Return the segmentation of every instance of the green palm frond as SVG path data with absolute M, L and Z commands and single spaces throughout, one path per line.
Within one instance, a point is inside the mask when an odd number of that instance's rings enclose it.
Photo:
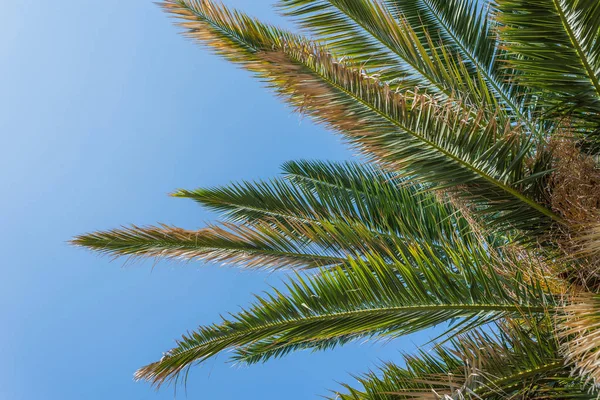
M 502 71 L 502 61 L 505 57 L 504 51 L 500 49 L 496 32 L 497 22 L 489 17 L 491 11 L 488 3 L 475 0 L 386 0 L 390 10 L 399 18 L 404 18 L 408 21 L 409 25 L 418 31 L 417 27 L 421 27 L 432 39 L 433 43 L 440 43 L 451 52 L 460 54 L 462 59 L 466 61 L 475 73 L 483 77 L 487 85 L 502 104 L 523 123 L 528 123 L 529 116 L 525 104 L 527 97 L 523 87 L 517 84 L 511 79 L 506 79 L 506 72 Z
M 81 235 L 72 240 L 72 244 L 116 257 L 167 259 L 185 261 L 200 260 L 257 269 L 302 269 L 346 265 L 349 258 L 364 258 L 376 253 L 390 264 L 399 256 L 407 262 L 412 262 L 411 250 L 415 246 L 425 247 L 442 260 L 447 258 L 446 243 L 426 243 L 410 235 L 399 236 L 389 232 L 375 232 L 358 221 L 343 221 L 331 219 L 324 219 L 311 222 L 299 223 L 295 221 L 257 221 L 250 224 L 237 225 L 229 223 L 211 226 L 196 231 L 166 226 L 152 227 L 131 227 Z M 484 248 L 473 243 L 467 248 L 471 251 L 484 252 Z
M 386 232 L 399 236 L 406 235 L 416 239 L 431 241 L 450 240 L 453 236 L 460 235 L 463 241 L 473 240 L 470 226 L 457 209 L 447 202 L 445 203 L 433 193 L 420 186 L 407 184 L 397 176 L 370 165 L 346 162 L 293 161 L 283 165 L 285 180 L 274 179 L 268 182 L 246 182 L 215 188 L 177 191 L 173 196 L 193 199 L 203 205 L 220 213 L 229 220 L 236 222 L 252 222 L 258 220 L 271 220 L 306 223 L 319 220 L 359 222 L 375 232 Z
M 442 263 L 425 253 L 419 255 L 415 253 L 412 257 L 419 258 L 420 268 L 405 265 L 398 260 L 392 268 L 374 255 L 366 264 L 357 259 L 345 269 L 324 270 L 319 275 L 307 278 L 299 276 L 287 284 L 288 295 L 274 289 L 273 294 L 258 298 L 254 306 L 234 315 L 218 324 L 203 327 L 183 337 L 175 348 L 168 352 L 162 359 L 139 370 L 135 376 L 158 385 L 177 379 L 191 366 L 226 350 L 233 350 L 237 361 L 256 362 L 302 348 L 323 349 L 361 337 L 392 337 L 413 332 L 442 323 L 454 320 L 453 329 L 473 328 L 481 324 L 509 316 L 544 314 L 552 311 L 556 300 L 541 292 L 538 288 L 516 280 L 499 278 L 488 266 L 471 265 L 473 260 L 455 260 L 463 263 L 458 270 Z
M 434 194 L 414 185 L 405 185 L 391 174 L 370 166 L 347 162 L 343 163 L 301 161 L 285 163 L 286 180 L 274 179 L 268 182 L 245 182 L 212 189 L 181 190 L 173 194 L 178 197 L 187 197 L 219 212 L 231 221 L 194 231 L 166 226 L 152 227 L 134 227 L 92 233 L 75 237 L 73 244 L 115 256 L 196 260 L 226 263 L 253 268 L 310 268 L 330 266 L 344 266 L 349 258 L 378 254 L 391 262 L 393 258 L 406 257 L 412 245 L 425 246 L 443 260 L 447 255 L 444 247 L 451 246 L 482 254 L 486 252 L 482 240 L 497 247 L 504 243 L 493 235 L 485 240 L 473 232 L 461 212 L 448 203 L 441 203 Z
M 538 94 L 540 101 L 561 109 L 588 129 L 587 133 L 592 135 L 591 139 L 597 140 L 598 128 L 600 121 L 600 3 L 595 0 L 496 0 L 498 11 L 498 19 L 501 24 L 500 33 L 505 47 L 512 55 L 509 61 L 509 65 L 521 71 L 517 78 L 521 84 L 528 86 Z
M 305 29 L 318 39 L 326 42 L 329 50 L 339 57 L 348 57 L 347 64 L 363 69 L 369 74 L 388 84 L 395 90 L 411 89 L 417 86 L 426 89 L 429 93 L 449 97 L 459 97 L 472 106 L 479 106 L 484 103 L 495 105 L 495 96 L 488 89 L 484 81 L 465 64 L 456 52 L 451 51 L 436 41 L 438 35 L 430 36 L 429 32 L 411 24 L 404 17 L 396 18 L 390 9 L 382 2 L 371 0 L 280 0 L 280 5 L 286 15 L 295 17 Z
M 185 22 L 189 34 L 216 48 L 217 52 L 243 64 L 276 87 L 277 92 L 293 105 L 341 133 L 354 145 L 382 163 L 389 169 L 441 188 L 466 187 L 459 192 L 471 201 L 482 203 L 481 211 L 499 217 L 494 219 L 498 225 L 542 231 L 552 224 L 561 221 L 560 217 L 525 194 L 534 181 L 549 171 L 528 171 L 527 159 L 532 143 L 520 135 L 517 128 L 495 122 L 482 124 L 483 116 L 473 117 L 460 106 L 452 102 L 441 105 L 427 95 L 416 93 L 397 93 L 373 78 L 363 76 L 360 71 L 347 67 L 318 46 L 279 32 L 241 14 L 217 9 L 207 2 L 167 2 L 168 9 L 185 14 L 185 18 L 194 22 Z M 226 40 L 213 40 L 213 32 L 226 33 L 231 37 Z M 248 57 L 239 55 L 247 51 Z
M 509 328 L 506 324 L 492 332 L 480 330 L 453 339 L 448 346 L 437 346 L 429 352 L 421 350 L 415 355 L 405 357 L 405 367 L 388 362 L 378 371 L 356 377 L 359 388 L 346 384 L 344 393 L 335 393 L 332 399 L 348 400 L 429 399 L 433 400 L 452 399 L 505 399 L 509 398 L 530 399 L 568 398 L 589 399 L 597 398 L 592 386 L 580 379 L 572 377 L 570 369 L 562 359 L 556 339 L 548 329 L 549 323 L 543 328 L 529 330 L 512 324 Z

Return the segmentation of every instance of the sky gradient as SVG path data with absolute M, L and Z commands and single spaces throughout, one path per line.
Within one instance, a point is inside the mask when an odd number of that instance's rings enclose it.
M 1 241 L 4 257 L 0 293 L 0 356 L 0 399 L 38 399 L 173 399 L 173 387 L 166 387 L 157 392 L 147 384 L 133 382 L 132 375 L 136 368 L 160 358 L 183 332 L 217 320 L 219 314 L 237 310 L 270 285 L 277 285 L 286 274 L 250 272 L 210 265 L 142 262 L 128 265 L 69 246 L 66 241 L 76 234 L 131 224 L 144 225 L 160 222 L 193 229 L 216 217 L 190 201 L 166 196 L 175 189 L 219 185 L 242 179 L 267 179 L 277 174 L 283 161 L 303 158 L 341 160 L 353 157 L 337 136 L 292 113 L 246 72 L 218 58 L 183 37 L 152 1 L 92 0 L 22 0 L 4 3 L 0 15 L 0 130 L 2 137 L 0 175 L 3 191 L 0 197 Z M 399 348 L 409 352 L 428 334 L 403 338 L 388 346 L 356 343 L 337 350 L 318 354 L 302 353 L 248 368 L 232 367 L 225 354 L 192 371 L 186 393 L 181 387 L 176 398 L 208 399 L 261 398 L 309 399 L 338 387 L 334 381 L 352 382 L 350 375 L 372 369 L 380 360 L 399 359 Z M 258 17 L 281 23 L 268 1 L 225 1 Z

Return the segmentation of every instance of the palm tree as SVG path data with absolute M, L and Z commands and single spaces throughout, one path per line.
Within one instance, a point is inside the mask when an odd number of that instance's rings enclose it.
M 253 268 L 296 270 L 284 289 L 258 298 L 253 305 L 213 325 L 202 327 L 179 340 L 160 360 L 137 370 L 135 377 L 158 385 L 186 378 L 189 367 L 230 349 L 236 362 L 255 363 L 302 349 L 323 350 L 360 338 L 392 338 L 442 324 L 449 326 L 433 351 L 407 356 L 405 366 L 387 364 L 358 378 L 358 384 L 332 396 L 347 399 L 430 398 L 596 398 L 600 376 L 600 175 L 595 164 L 600 151 L 600 4 L 595 0 L 499 0 L 485 4 L 475 0 L 280 0 L 281 11 L 297 21 L 309 37 L 291 33 L 206 0 L 164 0 L 163 9 L 179 18 L 187 35 L 252 72 L 292 107 L 335 131 L 368 159 L 368 164 L 297 161 L 283 165 L 284 176 L 263 182 L 244 182 L 224 187 L 177 191 L 173 196 L 189 198 L 223 214 L 223 221 L 194 232 L 169 226 L 135 227 L 87 234 L 74 238 L 73 244 L 116 256 L 206 260 Z

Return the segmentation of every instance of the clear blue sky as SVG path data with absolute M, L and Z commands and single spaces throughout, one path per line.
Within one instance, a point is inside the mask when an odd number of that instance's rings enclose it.
M 173 399 L 172 387 L 156 392 L 148 384 L 132 382 L 133 370 L 160 357 L 184 331 L 215 321 L 220 313 L 236 310 L 250 301 L 251 295 L 279 282 L 284 275 L 246 272 L 214 265 L 145 263 L 129 266 L 68 246 L 65 242 L 75 234 L 127 224 L 168 223 L 195 229 L 216 217 L 189 201 L 167 197 L 172 189 L 224 184 L 234 180 L 268 178 L 278 173 L 281 162 L 298 158 L 345 159 L 352 157 L 336 136 L 293 114 L 247 74 L 183 39 L 156 5 L 146 0 L 24 0 L 3 2 L 0 17 L 0 182 L 3 190 L 0 199 L 0 244 L 3 256 L 0 284 L 0 399 Z M 412 351 L 423 335 L 395 341 L 392 345 L 351 345 L 336 351 L 315 354 L 303 353 L 249 368 L 232 367 L 223 355 L 192 372 L 186 391 L 179 390 L 177 398 L 210 399 L 258 398 L 263 399 L 309 399 L 337 387 L 334 381 L 351 381 L 349 374 L 367 370 L 381 359 L 398 359 L 398 348 Z M 225 2 L 271 21 L 280 21 L 267 1 L 229 0 Z

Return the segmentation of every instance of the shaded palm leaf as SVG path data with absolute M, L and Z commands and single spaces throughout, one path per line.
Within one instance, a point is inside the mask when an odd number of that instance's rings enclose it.
M 571 377 L 571 372 L 559 353 L 559 347 L 546 322 L 545 328 L 531 330 L 505 325 L 494 333 L 476 331 L 452 340 L 451 344 L 443 347 L 437 346 L 431 352 L 421 351 L 412 356 L 405 356 L 405 368 L 388 362 L 379 371 L 356 377 L 360 388 L 344 385 L 347 393 L 336 393 L 332 398 L 344 400 L 357 399 L 365 400 L 408 399 L 505 399 L 510 398 L 531 399 L 566 398 L 596 399 L 592 386 L 580 379 Z
M 502 25 L 500 32 L 506 48 L 513 55 L 508 63 L 521 72 L 518 77 L 519 82 L 534 89 L 539 96 L 541 101 L 566 112 L 585 128 L 591 139 L 596 141 L 600 119 L 600 3 L 594 0 L 496 0 L 498 11 L 498 20 Z

